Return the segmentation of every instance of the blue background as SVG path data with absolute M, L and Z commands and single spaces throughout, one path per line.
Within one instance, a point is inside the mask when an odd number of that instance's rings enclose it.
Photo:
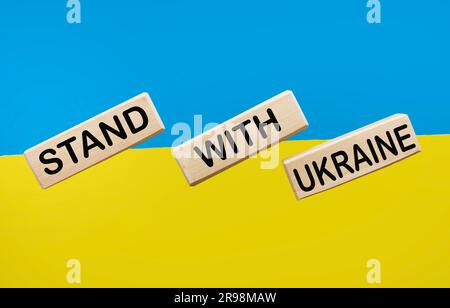
M 130 0 L 124 1 L 82 0 L 82 25 L 69 25 L 66 20 L 66 0 L 40 1 L 2 1 L 0 12 L 1 49 L 0 54 L 0 154 L 17 154 L 144 91 L 150 93 L 167 128 L 165 133 L 145 143 L 141 147 L 170 146 L 177 137 L 170 134 L 171 128 L 177 122 L 193 123 L 194 114 L 202 114 L 204 122 L 222 122 L 287 89 L 294 91 L 310 123 L 310 129 L 295 138 L 310 139 L 332 138 L 395 113 L 409 113 L 418 134 L 450 134 L 449 54 L 450 0 L 409 1 L 403 0 L 382 0 L 382 25 L 371 25 L 366 22 L 366 0 L 328 1 L 270 0 Z

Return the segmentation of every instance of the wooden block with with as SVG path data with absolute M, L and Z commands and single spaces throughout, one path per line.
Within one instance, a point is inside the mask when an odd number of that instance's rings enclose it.
M 195 185 L 234 165 L 283 140 L 304 130 L 308 127 L 307 121 L 295 97 L 291 91 L 287 91 L 253 108 L 205 133 L 175 148 L 172 152 L 190 185 Z
M 164 131 L 164 125 L 148 93 L 143 93 L 73 128 L 30 149 L 25 152 L 25 158 L 33 171 L 42 188 L 47 188 L 76 174 L 116 154 Z
M 421 151 L 415 132 L 407 115 L 398 114 L 335 139 L 284 161 L 284 166 L 290 182 L 298 199 L 304 198 L 332 188 L 385 167 Z

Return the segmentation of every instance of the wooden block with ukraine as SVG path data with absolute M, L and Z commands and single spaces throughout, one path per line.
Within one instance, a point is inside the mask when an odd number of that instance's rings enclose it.
M 297 198 L 302 199 L 332 188 L 390 165 L 421 151 L 420 145 L 408 116 L 403 114 L 398 114 L 325 143 L 284 161 L 285 169 Z

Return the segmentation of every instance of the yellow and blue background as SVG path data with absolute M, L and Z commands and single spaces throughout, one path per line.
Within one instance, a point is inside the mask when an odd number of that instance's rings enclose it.
M 187 1 L 132 0 L 128 1 L 81 0 L 82 24 L 67 24 L 67 1 L 23 1 L 4 2 L 0 10 L 0 117 L 0 286 L 68 287 L 66 261 L 77 258 L 82 263 L 82 286 L 217 287 L 237 287 L 368 286 L 366 261 L 376 259 L 382 263 L 382 287 L 450 287 L 450 189 L 449 180 L 450 125 L 449 56 L 450 2 L 442 0 L 418 1 L 382 1 L 382 24 L 368 24 L 366 0 L 322 1 L 267 0 Z M 189 187 L 169 151 L 176 136 L 170 129 L 180 121 L 193 125 L 194 115 L 202 115 L 204 122 L 222 122 L 287 89 L 294 91 L 311 125 L 307 131 L 280 145 L 280 160 L 362 126 L 399 112 L 409 114 L 420 140 L 424 152 L 388 168 L 303 201 L 296 201 L 281 165 L 275 170 L 260 170 L 261 159 L 251 159 L 195 187 Z M 165 133 L 47 190 L 40 189 L 21 152 L 144 91 L 149 91 L 167 128 Z

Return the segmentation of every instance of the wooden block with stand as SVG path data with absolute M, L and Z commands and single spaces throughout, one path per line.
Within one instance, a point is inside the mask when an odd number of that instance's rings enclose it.
M 27 161 L 34 173 L 42 188 L 47 188 L 76 174 L 120 152 L 144 141 L 164 131 L 164 125 L 148 93 L 143 93 L 75 127 L 28 150 L 24 154 Z

